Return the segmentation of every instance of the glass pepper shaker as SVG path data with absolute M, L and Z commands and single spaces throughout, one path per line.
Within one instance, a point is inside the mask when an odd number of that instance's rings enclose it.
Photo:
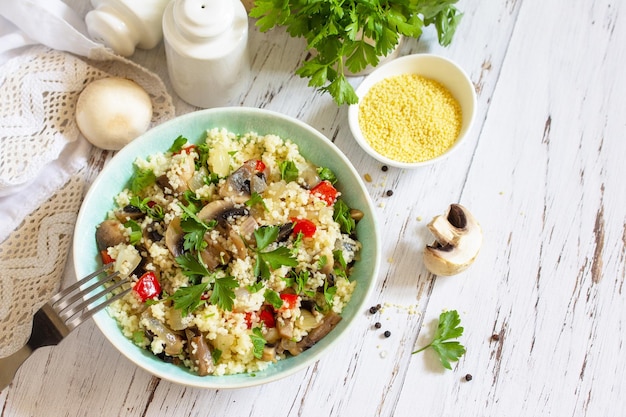
M 175 91 L 183 100 L 197 107 L 208 108 L 224 106 L 228 105 L 231 99 L 237 96 L 248 83 L 250 69 L 248 47 L 248 17 L 245 9 L 240 0 L 173 0 L 166 8 L 163 17 L 163 30 L 167 64 L 169 76 Z

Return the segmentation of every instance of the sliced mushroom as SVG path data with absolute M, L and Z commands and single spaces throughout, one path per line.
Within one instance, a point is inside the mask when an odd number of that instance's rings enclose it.
M 197 372 L 199 376 L 205 376 L 211 374 L 215 369 L 211 350 L 204 337 L 201 333 L 197 334 L 187 328 L 185 331 L 188 342 L 188 350 L 189 356 L 192 361 L 197 367 Z
M 182 337 L 166 326 L 160 321 L 151 315 L 149 308 L 143 313 L 141 322 L 145 328 L 148 331 L 164 342 L 164 352 L 169 355 L 178 355 L 182 352 L 184 344 Z
M 206 265 L 209 270 L 215 270 L 218 266 L 227 264 L 231 261 L 231 256 L 221 244 L 206 238 L 209 235 L 205 235 L 205 240 L 207 243 L 207 247 L 200 252 L 200 255 L 203 261 Z
M 308 162 L 298 167 L 300 184 L 305 188 L 310 190 L 311 189 L 320 183 L 321 180 L 317 171 L 317 167 L 312 164 Z
M 171 220 L 166 230 L 165 237 L 165 242 L 167 247 L 174 257 L 177 257 L 183 254 L 184 233 L 181 227 L 179 217 L 175 217 L 175 218 Z
M 249 160 L 229 176 L 219 190 L 220 196 L 230 199 L 238 203 L 242 203 L 249 199 L 252 193 L 262 193 L 266 187 L 265 174 L 256 171 L 256 160 Z
M 343 319 L 340 315 L 332 311 L 325 315 L 319 325 L 311 330 L 302 340 L 297 343 L 298 348 L 302 350 L 306 350 L 312 346 L 328 334 L 332 330 L 336 327 L 336 325 Z
M 278 243 L 283 242 L 287 240 L 292 233 L 293 231 L 293 224 L 294 223 L 290 222 L 284 224 L 280 226 L 278 235 L 277 240 Z
M 275 346 L 264 346 L 261 358 L 262 361 L 270 361 L 275 362 L 276 360 L 276 350 L 277 350 Z
M 293 337 L 294 325 L 292 321 L 288 320 L 284 320 L 280 319 L 282 320 L 277 320 L 276 325 L 276 327 L 280 336 L 285 339 L 290 339 Z
M 145 215 L 138 207 L 128 204 L 123 209 L 115 211 L 115 217 L 121 222 L 125 222 L 129 220 L 137 220 L 142 219 Z
M 423 257 L 426 268 L 435 275 L 448 276 L 457 274 L 467 269 L 474 261 L 480 249 L 482 242 L 482 231 L 479 224 L 471 213 L 464 207 L 458 204 L 451 204 L 444 215 L 436 216 L 427 226 L 436 238 L 435 242 L 425 248 Z
M 126 242 L 126 237 L 123 232 L 120 221 L 111 219 L 103 221 L 97 228 L 95 234 L 97 246 L 100 251 L 105 250 L 109 247 L 112 247 L 122 243 Z

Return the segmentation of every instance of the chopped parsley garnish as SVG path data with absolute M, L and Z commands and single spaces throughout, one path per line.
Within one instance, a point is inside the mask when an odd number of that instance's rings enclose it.
M 255 229 L 254 234 L 257 245 L 256 251 L 256 261 L 254 270 L 255 276 L 267 279 L 270 277 L 271 270 L 279 268 L 282 266 L 288 266 L 293 267 L 297 266 L 297 260 L 288 247 L 281 246 L 271 251 L 263 252 L 271 243 L 275 242 L 278 236 L 279 230 L 279 226 L 263 226 Z
M 257 327 L 252 329 L 252 333 L 250 334 L 250 338 L 252 342 L 253 346 L 253 353 L 256 358 L 259 359 L 262 357 L 264 348 L 267 342 L 263 336 L 262 332 L 260 328 Z
M 238 288 L 239 284 L 235 278 L 231 276 L 224 277 L 215 279 L 213 286 L 213 291 L 209 301 L 223 310 L 231 311 L 233 307 L 233 302 L 236 297 L 233 289 Z
M 214 364 L 218 363 L 219 359 L 221 358 L 222 352 L 220 349 L 214 348 L 212 352 L 211 353 L 212 359 Z
M 168 150 L 168 152 L 175 153 L 180 152 L 185 144 L 186 144 L 188 140 L 184 137 L 181 135 L 176 138 L 171 146 Z
M 135 194 L 139 194 L 142 190 L 150 186 L 156 182 L 156 177 L 153 171 L 148 169 L 140 169 L 135 166 L 135 170 L 131 178 L 129 187 L 131 191 Z
M 339 199 L 335 203 L 334 207 L 333 220 L 339 224 L 342 233 L 351 234 L 355 228 L 356 224 L 355 220 L 351 217 L 350 213 L 351 209 L 343 200 Z
M 184 318 L 204 303 L 203 294 L 207 290 L 209 283 L 205 282 L 195 285 L 186 287 L 182 287 L 175 291 L 170 297 L 174 304 L 175 309 L 181 310 L 182 315 Z
M 334 184 L 338 181 L 333 171 L 328 168 L 324 167 L 319 167 L 317 170 L 318 175 L 321 181 L 326 180 L 332 183 L 330 184 Z
M 131 245 L 135 245 L 141 241 L 142 236 L 142 232 L 141 228 L 139 224 L 133 220 L 128 221 L 124 223 L 124 228 L 129 228 L 131 231 L 129 235 L 129 242 Z
M 292 161 L 284 161 L 279 164 L 279 169 L 281 174 L 281 178 L 286 182 L 289 182 L 297 180 L 299 175 L 299 172 L 294 162 Z
M 216 221 L 214 221 L 207 223 L 197 217 L 192 208 L 180 205 L 184 212 L 181 216 L 180 226 L 185 233 L 183 246 L 185 250 L 191 250 L 200 251 L 207 247 L 207 243 L 204 239 L 204 234 L 215 226 Z
M 329 307 L 332 307 L 333 303 L 333 299 L 335 295 L 337 290 L 337 286 L 329 286 L 327 281 L 325 281 L 323 290 L 324 298 L 326 302 Z
M 283 301 L 278 293 L 270 289 L 266 289 L 264 296 L 265 301 L 272 305 L 275 309 L 279 309 L 283 305 Z
M 181 255 L 175 258 L 176 262 L 181 268 L 183 274 L 189 277 L 193 280 L 207 276 L 211 275 L 207 268 L 201 260 L 195 255 L 189 252 Z
M 259 193 L 255 192 L 253 192 L 251 196 L 244 204 L 249 207 L 251 207 L 257 204 L 261 204 L 266 212 L 268 210 L 263 198 Z
M 142 200 L 139 196 L 133 196 L 130 200 L 130 205 L 138 208 L 142 212 L 155 220 L 159 221 L 163 220 L 164 216 L 164 212 L 163 207 L 157 204 L 148 197 Z
M 199 169 L 204 167 L 205 169 L 207 166 L 207 162 L 209 154 L 209 147 L 207 143 L 202 143 L 198 145 L 197 144 L 195 149 L 199 156 L 199 157 L 195 162 L 196 170 L 200 170 Z M 206 179 L 205 177 L 205 181 L 206 183 Z

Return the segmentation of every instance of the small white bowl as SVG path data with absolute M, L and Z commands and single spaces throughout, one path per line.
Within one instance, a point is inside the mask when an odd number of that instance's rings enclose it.
M 350 105 L 348 113 L 349 125 L 353 135 L 359 145 L 371 156 L 387 165 L 402 168 L 416 168 L 434 163 L 446 157 L 461 145 L 472 126 L 475 118 L 476 100 L 476 92 L 473 84 L 463 69 L 447 58 L 431 54 L 414 54 L 395 59 L 381 66 L 366 77 L 356 90 L 360 103 L 372 86 L 386 78 L 406 74 L 416 74 L 439 82 L 449 91 L 460 104 L 462 112 L 462 123 L 459 135 L 452 147 L 441 155 L 425 161 L 409 163 L 394 160 L 382 155 L 372 148 L 361 132 L 359 121 L 359 104 Z

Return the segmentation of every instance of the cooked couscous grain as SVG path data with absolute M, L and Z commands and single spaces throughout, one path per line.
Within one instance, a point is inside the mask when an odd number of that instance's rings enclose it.
M 124 335 L 137 345 L 170 362 L 178 363 L 201 375 L 222 375 L 263 370 L 272 363 L 308 349 L 333 328 L 358 284 L 349 276 L 362 244 L 334 219 L 334 202 L 329 203 L 312 192 L 304 177 L 284 179 L 280 167 L 289 160 L 304 171 L 318 168 L 305 160 L 294 143 L 274 135 L 260 136 L 252 132 L 239 136 L 222 129 L 211 129 L 201 144 L 209 150 L 208 158 L 201 158 L 199 146 L 191 145 L 178 152 L 157 153 L 134 161 L 136 169 L 154 173 L 154 182 L 120 192 L 115 199 L 117 206 L 100 226 L 115 237 L 115 243 L 104 239 L 104 230 L 98 243 L 106 256 L 114 260 L 113 269 L 131 280 L 132 291 L 109 307 L 109 311 L 119 324 Z M 141 229 L 141 238 L 130 242 L 131 226 Z M 309 235 L 296 228 L 300 222 L 314 227 Z M 162 216 L 154 217 L 154 207 L 160 207 Z M 219 174 L 216 183 L 209 174 Z M 135 216 L 132 225 L 128 212 Z M 338 199 L 342 192 L 335 190 Z
M 365 139 L 376 152 L 393 160 L 406 163 L 421 162 L 440 156 L 453 146 L 459 135 L 462 122 L 462 114 L 460 104 L 445 87 L 437 81 L 414 74 L 406 74 L 387 78 L 375 84 L 364 97 L 359 106 L 359 125 Z

